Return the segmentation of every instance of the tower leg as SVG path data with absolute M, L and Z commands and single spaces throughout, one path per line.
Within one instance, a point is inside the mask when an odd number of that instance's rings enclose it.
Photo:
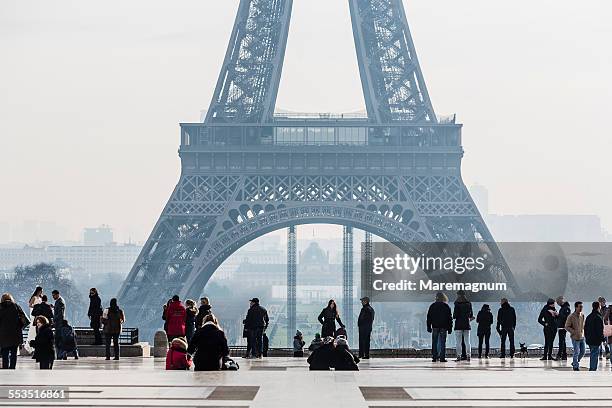
M 350 339 L 353 339 L 353 228 L 349 226 L 345 226 L 343 229 L 343 299 L 342 318 L 346 326 L 347 333 Z
M 296 330 L 296 226 L 291 226 L 288 228 L 287 241 L 287 340 L 288 348 L 292 346 L 293 337 Z
M 365 230 L 365 236 L 364 243 L 362 248 L 361 267 L 361 275 L 365 274 L 365 278 L 361 281 L 364 287 L 361 288 L 363 296 L 371 297 L 372 285 L 372 274 L 367 272 L 372 270 L 373 245 L 372 242 L 372 233 Z

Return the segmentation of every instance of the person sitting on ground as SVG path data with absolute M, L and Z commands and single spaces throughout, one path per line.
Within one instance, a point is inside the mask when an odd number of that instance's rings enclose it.
M 205 315 L 203 326 L 196 331 L 187 349 L 188 354 L 193 355 L 194 371 L 214 371 L 222 369 L 223 358 L 230 355 L 226 337 L 223 331 L 219 327 L 217 319 L 213 314 Z
M 348 335 L 346 330 L 345 327 L 340 327 L 336 330 L 334 338 L 335 337 L 337 338 L 341 336 L 342 336 L 348 339 Z
M 43 316 L 47 318 L 51 322 L 53 318 L 53 313 L 52 306 L 48 303 L 48 299 L 47 295 L 43 295 L 41 299 L 41 303 L 34 305 L 32 311 L 32 316 Z
M 189 370 L 192 364 L 192 362 L 187 353 L 187 343 L 184 339 L 179 337 L 174 339 L 171 344 L 170 348 L 168 350 L 166 358 L 166 370 Z
M 319 333 L 316 333 L 314 338 L 308 348 L 311 352 L 315 350 L 320 347 L 323 343 L 321 336 Z
M 68 353 L 73 353 L 76 361 L 79 358 L 78 353 L 77 345 L 76 334 L 72 326 L 70 326 L 67 320 L 63 320 L 62 325 L 59 329 L 60 333 L 60 345 L 58 355 L 58 359 L 63 360 L 67 360 Z
M 30 342 L 30 346 L 35 349 L 33 357 L 40 365 L 40 369 L 52 369 L 55 358 L 54 335 L 49 320 L 43 316 L 37 316 L 35 319 L 37 331 L 36 338 Z
M 303 339 L 303 335 L 301 331 L 297 330 L 295 335 L 293 339 L 293 347 L 294 357 L 304 357 L 303 348 L 305 344 L 305 343 Z
M 335 341 L 335 347 L 333 352 L 333 356 L 332 365 L 336 371 L 358 371 L 359 369 L 357 365 L 358 359 L 351 353 L 349 348 L 347 339 L 343 336 L 338 336 Z
M 310 370 L 329 370 L 333 366 L 334 350 L 334 337 L 329 336 L 322 339 L 322 344 L 311 353 L 307 360 Z

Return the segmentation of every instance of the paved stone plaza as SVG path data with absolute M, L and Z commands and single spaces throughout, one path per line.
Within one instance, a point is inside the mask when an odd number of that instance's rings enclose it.
M 118 406 L 173 407 L 375 407 L 476 406 L 587 406 L 591 407 L 612 406 L 612 375 L 609 362 L 594 373 L 585 370 L 579 373 L 572 371 L 568 362 L 542 362 L 536 359 L 477 360 L 467 363 L 434 364 L 425 359 L 374 359 L 360 363 L 360 372 L 309 372 L 305 359 L 273 358 L 251 361 L 237 358 L 242 368 L 237 372 L 189 372 L 165 371 L 164 359 L 142 358 L 127 358 L 118 362 L 95 358 L 86 358 L 79 360 L 58 361 L 53 371 L 36 370 L 33 360 L 19 359 L 17 371 L 0 370 L 0 383 L 3 387 L 48 385 L 69 387 L 69 402 L 46 403 L 57 406 L 89 406 L 112 407 Z M 4 406 L 36 406 L 45 405 L 38 401 L 15 402 L 7 399 L 5 394 L 0 402 Z

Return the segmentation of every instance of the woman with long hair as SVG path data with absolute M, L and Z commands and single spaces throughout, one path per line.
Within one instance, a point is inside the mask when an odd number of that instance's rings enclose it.
M 33 315 L 33 310 L 36 305 L 42 303 L 43 289 L 41 286 L 37 286 L 30 298 L 28 304 L 30 312 L 30 321 L 33 323 L 29 326 L 27 339 L 24 345 L 25 352 L 32 353 L 33 349 L 30 345 L 30 341 L 34 340 L 36 336 L 36 330 L 35 317 L 37 317 Z
M 323 309 L 318 317 L 318 321 L 320 322 L 322 326 L 321 337 L 325 338 L 329 336 L 334 337 L 336 334 L 336 327 L 335 322 L 337 321 L 341 328 L 344 328 L 345 326 L 340 319 L 339 314 L 335 300 L 331 299 L 328 303 L 327 307 Z
M 119 360 L 120 353 L 119 338 L 122 330 L 122 326 L 125 321 L 125 316 L 123 311 L 119 307 L 117 303 L 117 298 L 110 299 L 110 306 L 103 311 L 102 322 L 104 326 L 103 330 L 105 337 L 105 348 L 106 360 L 110 360 L 110 349 L 111 341 L 112 339 L 114 350 L 114 360 Z

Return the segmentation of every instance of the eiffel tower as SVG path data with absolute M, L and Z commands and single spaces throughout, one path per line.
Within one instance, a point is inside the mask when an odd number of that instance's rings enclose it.
M 460 126 L 453 117 L 436 117 L 419 63 L 401 0 L 348 0 L 367 117 L 323 114 L 298 117 L 274 114 L 290 23 L 292 0 L 241 0 L 213 98 L 203 123 L 182 123 L 180 131 L 181 176 L 148 240 L 120 291 L 119 297 L 129 319 L 145 329 L 159 327 L 160 305 L 174 294 L 197 299 L 218 266 L 241 246 L 269 232 L 290 227 L 295 241 L 295 225 L 313 223 L 345 225 L 346 229 L 358 228 L 400 245 L 430 241 L 458 241 L 481 242 L 498 255 L 499 250 L 462 180 L 460 170 L 463 153 Z M 519 289 L 504 260 L 498 275 L 516 293 Z

